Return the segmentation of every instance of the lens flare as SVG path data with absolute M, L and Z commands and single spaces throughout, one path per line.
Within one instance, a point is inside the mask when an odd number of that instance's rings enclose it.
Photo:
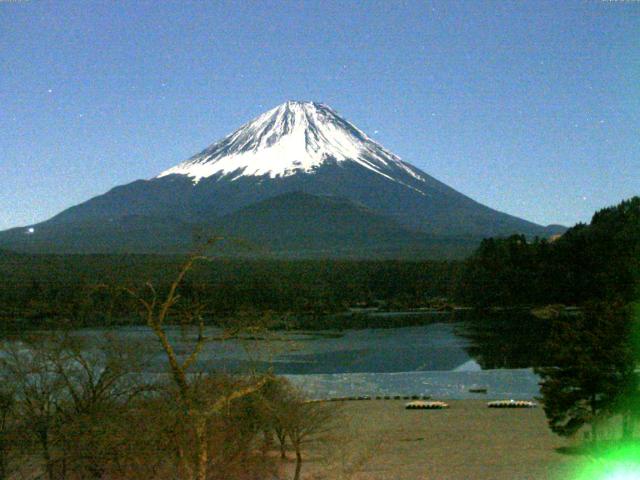
M 610 474 L 606 474 L 605 477 L 606 480 L 636 480 L 640 479 L 640 470 L 636 469 L 631 470 L 631 469 L 622 468 L 615 471 Z
M 581 468 L 574 480 L 640 480 L 640 443 L 634 442 L 612 447 L 603 451 L 599 451 L 597 455 L 585 463 Z

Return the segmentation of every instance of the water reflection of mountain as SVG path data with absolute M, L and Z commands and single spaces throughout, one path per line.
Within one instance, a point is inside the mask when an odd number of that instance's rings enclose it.
M 519 310 L 507 310 L 495 312 L 478 312 L 472 319 L 460 324 L 457 330 L 458 334 L 469 340 L 468 344 L 465 349 L 483 369 L 524 368 L 544 366 L 548 358 L 545 348 L 545 344 L 550 332 L 550 322 L 531 315 L 529 311 Z
M 298 348 L 294 349 L 285 347 L 268 362 L 254 362 L 252 367 L 261 369 L 272 368 L 277 374 L 329 374 L 352 373 L 386 373 L 416 371 L 450 371 L 470 360 L 469 355 L 465 349 L 467 340 L 455 335 L 455 324 L 435 323 L 428 325 L 400 328 L 351 330 L 345 331 L 338 337 L 325 337 L 313 336 L 312 340 L 297 344 Z M 218 356 L 211 358 L 206 368 L 212 370 L 242 370 L 247 361 L 239 355 L 222 359 Z
M 528 368 L 544 363 L 545 355 L 543 346 L 548 333 L 548 323 L 520 310 L 487 314 L 474 312 L 462 318 L 456 315 L 442 315 L 442 322 L 399 328 L 373 328 L 335 332 L 310 331 L 276 332 L 255 339 L 216 341 L 221 333 L 218 328 L 207 327 L 206 336 L 210 339 L 199 356 L 196 369 L 205 372 L 223 371 L 230 372 L 245 372 L 251 370 L 272 370 L 278 374 L 336 374 L 359 373 L 436 372 L 452 371 L 463 372 L 492 369 Z M 192 329 L 185 331 L 169 328 L 169 334 L 179 355 L 190 353 L 198 333 Z M 117 336 L 156 345 L 151 333 L 146 328 L 121 328 L 110 331 Z M 164 354 L 156 347 L 151 353 L 153 360 L 150 370 L 160 372 L 166 369 Z M 84 329 L 81 334 L 87 337 L 104 334 L 105 329 Z

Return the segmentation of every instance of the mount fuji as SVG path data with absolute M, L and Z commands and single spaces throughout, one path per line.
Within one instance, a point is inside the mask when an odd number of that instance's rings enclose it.
M 268 111 L 189 159 L 147 180 L 133 181 L 64 211 L 42 223 L 0 232 L 0 248 L 34 252 L 77 253 L 175 253 L 190 250 L 196 237 L 220 235 L 226 238 L 241 238 L 259 247 L 253 253 L 292 257 L 355 257 L 359 258 L 452 257 L 468 254 L 483 237 L 518 233 L 547 237 L 564 230 L 556 226 L 544 227 L 486 207 L 440 182 L 387 150 L 324 104 L 290 101 Z M 232 242 L 222 248 L 232 253 Z

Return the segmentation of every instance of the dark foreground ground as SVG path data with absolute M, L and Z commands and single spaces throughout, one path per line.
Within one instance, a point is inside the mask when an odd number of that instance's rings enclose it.
M 344 402 L 342 412 L 344 417 L 333 441 L 321 446 L 316 446 L 302 472 L 302 479 L 346 479 L 467 480 L 572 479 L 576 468 L 584 459 L 578 456 L 571 456 L 557 452 L 557 448 L 571 445 L 575 442 L 555 436 L 547 427 L 544 413 L 540 407 L 532 409 L 488 409 L 485 401 L 475 400 L 449 401 L 449 410 L 404 410 L 404 401 L 384 400 Z

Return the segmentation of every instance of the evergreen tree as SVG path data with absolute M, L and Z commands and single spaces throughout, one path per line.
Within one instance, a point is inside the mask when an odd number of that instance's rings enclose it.
M 636 358 L 631 333 L 630 309 L 619 302 L 594 302 L 586 305 L 582 314 L 578 316 L 564 316 L 555 322 L 548 347 L 554 366 L 536 369 L 542 379 L 541 388 L 545 412 L 551 431 L 564 436 L 570 436 L 586 425 L 590 425 L 593 441 L 598 439 L 597 425 L 600 420 L 618 413 L 627 414 L 629 410 L 629 400 L 637 394 Z

